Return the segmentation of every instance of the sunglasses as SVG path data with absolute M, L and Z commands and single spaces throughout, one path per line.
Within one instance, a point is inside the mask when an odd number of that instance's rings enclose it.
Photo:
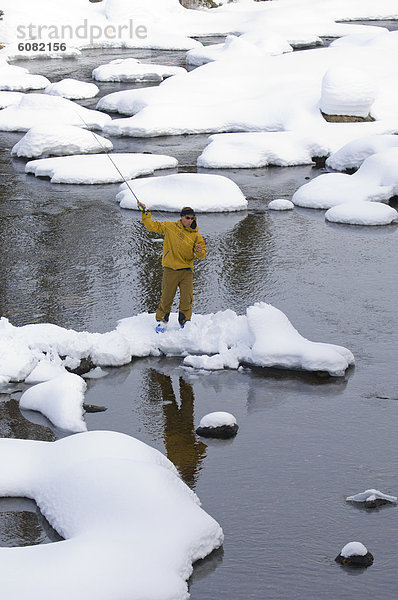
M 195 217 L 193 216 L 186 216 L 184 215 L 183 217 L 188 220 L 192 220 L 191 221 L 195 220 Z

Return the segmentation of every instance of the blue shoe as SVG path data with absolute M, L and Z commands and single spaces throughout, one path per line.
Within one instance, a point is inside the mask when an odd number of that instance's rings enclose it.
M 155 329 L 155 331 L 158 333 L 164 333 L 166 329 L 165 328 L 164 323 L 160 322 L 159 321 Z
M 185 325 L 185 323 L 181 323 L 183 324 L 180 324 L 180 329 L 183 329 Z

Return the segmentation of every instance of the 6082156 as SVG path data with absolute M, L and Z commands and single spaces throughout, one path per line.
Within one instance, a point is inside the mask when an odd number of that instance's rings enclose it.
M 18 44 L 18 51 L 23 52 L 23 51 L 27 52 L 34 51 L 44 52 L 51 51 L 57 52 L 58 51 L 66 51 L 66 43 L 62 42 L 22 42 Z

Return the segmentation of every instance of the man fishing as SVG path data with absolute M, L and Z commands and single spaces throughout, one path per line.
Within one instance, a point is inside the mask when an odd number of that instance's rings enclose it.
M 163 272 L 160 302 L 156 312 L 157 325 L 156 330 L 159 334 L 164 332 L 168 322 L 172 304 L 178 287 L 180 291 L 179 312 L 178 319 L 181 329 L 191 319 L 193 300 L 193 266 L 195 257 L 202 260 L 207 255 L 204 240 L 199 232 L 194 211 L 191 207 L 184 207 L 181 211 L 178 222 L 170 221 L 161 222 L 152 220 L 150 212 L 143 203 L 137 201 L 137 205 L 142 212 L 142 221 L 147 230 L 166 235 L 164 239 L 162 260 Z

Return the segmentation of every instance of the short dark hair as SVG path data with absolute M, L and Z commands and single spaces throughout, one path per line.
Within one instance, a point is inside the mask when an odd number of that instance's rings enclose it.
M 195 216 L 195 214 L 194 210 L 190 207 L 184 207 L 181 209 L 180 216 L 192 215 Z

